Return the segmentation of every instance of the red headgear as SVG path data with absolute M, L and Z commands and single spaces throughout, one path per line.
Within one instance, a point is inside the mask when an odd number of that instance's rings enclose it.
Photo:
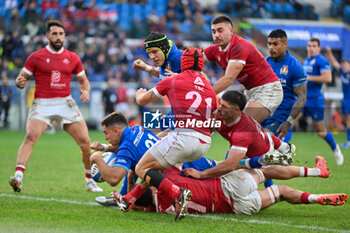
M 188 49 L 184 50 L 181 59 L 181 70 L 182 72 L 189 69 L 197 71 L 202 71 L 203 69 L 204 63 L 204 59 L 202 51 L 197 48 L 186 48 Z

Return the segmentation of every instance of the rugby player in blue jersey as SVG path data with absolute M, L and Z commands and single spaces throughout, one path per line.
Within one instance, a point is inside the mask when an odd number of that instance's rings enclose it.
M 301 64 L 297 59 L 290 55 L 289 51 L 287 49 L 288 44 L 286 32 L 281 29 L 275 29 L 268 36 L 268 46 L 270 55 L 266 58 L 273 70 L 280 80 L 283 88 L 283 93 L 284 97 L 282 102 L 272 116 L 267 117 L 262 123 L 262 126 L 273 133 L 277 136 L 283 139 L 286 135 L 293 123 L 295 118 L 297 117 L 302 110 L 306 102 L 306 87 L 307 85 L 306 74 Z
M 135 60 L 133 64 L 133 68 L 140 70 L 145 71 L 163 80 L 166 76 L 167 70 L 168 70 L 174 73 L 181 73 L 181 56 L 183 51 L 177 48 L 176 45 L 163 34 L 159 32 L 153 32 L 147 36 L 144 44 L 146 51 L 149 55 L 150 59 L 156 64 L 156 67 L 147 64 L 140 59 Z
M 347 141 L 341 145 L 340 146 L 340 147 L 345 148 L 350 148 L 350 60 L 348 59 L 342 59 L 340 64 L 333 55 L 332 51 L 330 47 L 327 47 L 327 54 L 333 67 L 340 72 L 341 76 L 342 84 L 343 95 L 342 110 L 342 114 L 343 114 L 345 118 L 345 122 L 347 130 Z
M 129 170 L 135 170 L 136 165 L 140 159 L 151 146 L 158 141 L 157 136 L 152 132 L 143 128 L 142 126 L 129 127 L 126 117 L 121 112 L 114 112 L 103 119 L 101 123 L 105 138 L 111 145 L 105 145 L 95 141 L 91 146 L 91 148 L 99 151 L 92 154 L 90 158 L 90 163 L 96 163 L 103 178 L 106 182 L 112 186 L 117 186 L 124 177 L 126 177 Z M 116 152 L 112 155 L 116 157 L 115 163 L 111 167 L 106 164 L 102 158 L 103 151 L 109 151 Z M 125 179 L 124 184 L 120 193 L 127 194 L 127 179 Z
M 337 145 L 331 132 L 326 129 L 324 119 L 324 113 L 325 103 L 323 95 L 321 91 L 323 83 L 329 83 L 332 79 L 330 67 L 328 62 L 325 57 L 321 53 L 321 46 L 319 38 L 312 38 L 308 41 L 307 48 L 307 58 L 305 58 L 303 66 L 307 74 L 307 101 L 303 110 L 302 114 L 312 117 L 313 126 L 317 134 L 325 140 L 330 146 L 335 156 L 336 162 L 339 166 L 343 164 L 343 155 L 340 149 L 339 145 Z

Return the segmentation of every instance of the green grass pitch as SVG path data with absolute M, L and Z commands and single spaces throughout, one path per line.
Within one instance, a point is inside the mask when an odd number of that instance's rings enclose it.
M 190 215 L 178 223 L 173 221 L 173 215 L 140 212 L 132 211 L 125 213 L 115 209 L 102 207 L 95 204 L 94 198 L 100 195 L 109 195 L 113 188 L 106 183 L 100 185 L 105 191 L 101 194 L 96 194 L 85 191 L 84 173 L 79 150 L 75 143 L 67 133 L 59 132 L 53 135 L 43 134 L 33 151 L 33 155 L 26 169 L 22 193 L 14 193 L 8 182 L 9 177 L 13 175 L 16 157 L 18 148 L 24 136 L 24 132 L 0 131 L 0 232 L 350 232 L 350 203 L 338 207 L 314 205 L 293 205 L 283 202 L 279 203 L 252 216 L 245 216 L 218 214 Z M 297 178 L 287 181 L 275 181 L 275 184 L 285 184 L 293 188 L 314 193 L 333 193 L 344 192 L 350 195 L 350 149 L 343 150 L 345 161 L 343 166 L 337 167 L 329 146 L 314 133 L 295 133 L 292 140 L 297 148 L 297 156 L 295 160 L 295 165 L 314 167 L 314 157 L 319 154 L 325 157 L 331 173 L 329 179 L 315 178 Z M 216 133 L 208 156 L 218 160 L 223 160 L 229 144 Z M 93 141 L 104 141 L 102 132 L 91 131 L 90 136 Z M 339 144 L 346 139 L 344 134 L 339 134 L 334 137 Z

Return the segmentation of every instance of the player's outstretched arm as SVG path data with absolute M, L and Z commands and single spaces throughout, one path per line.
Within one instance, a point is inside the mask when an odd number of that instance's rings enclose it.
M 27 85 L 28 81 L 31 77 L 31 75 L 28 75 L 22 68 L 22 70 L 18 76 L 15 81 L 17 87 L 21 89 L 22 89 Z
M 230 149 L 229 153 L 226 159 L 215 166 L 206 170 L 202 171 L 199 171 L 195 169 L 191 168 L 184 169 L 184 176 L 190 176 L 197 179 L 206 178 L 216 177 L 227 174 L 228 173 L 232 171 L 237 169 L 239 165 L 239 163 L 244 157 L 246 153 L 246 151 L 238 150 L 234 149 Z
M 339 70 L 341 67 L 341 66 L 337 60 L 335 58 L 333 54 L 332 50 L 328 45 L 326 48 L 326 55 L 329 60 L 335 69 Z
M 302 110 L 306 102 L 306 96 L 307 84 L 303 84 L 293 88 L 293 91 L 294 93 L 297 97 L 297 99 L 292 108 L 290 115 L 286 121 L 281 124 L 277 130 L 277 132 L 279 132 L 281 133 L 277 136 L 280 138 L 284 137 L 287 133 L 290 127 L 292 126 L 299 114 Z
M 244 66 L 244 65 L 238 62 L 230 62 L 227 67 L 225 71 L 225 75 L 218 80 L 213 87 L 214 90 L 216 94 L 218 94 L 234 83 L 239 74 L 242 70 Z
M 143 88 L 139 88 L 141 89 L 138 89 L 135 95 L 136 99 L 136 103 L 142 106 L 147 104 L 159 98 L 153 91 L 152 89 L 151 89 L 147 91 L 147 90 Z
M 76 77 L 80 85 L 80 91 L 81 95 L 80 100 L 82 103 L 86 103 L 89 102 L 90 97 L 90 93 L 91 87 L 90 89 L 90 84 L 85 73 L 82 74 Z

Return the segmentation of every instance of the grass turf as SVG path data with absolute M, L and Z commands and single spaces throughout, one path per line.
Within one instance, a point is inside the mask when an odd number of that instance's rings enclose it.
M 338 207 L 314 205 L 293 205 L 282 202 L 262 211 L 258 214 L 250 216 L 227 215 L 223 214 L 190 215 L 180 222 L 174 222 L 172 215 L 161 214 L 132 211 L 126 214 L 114 209 L 94 205 L 94 198 L 100 195 L 108 196 L 113 188 L 104 183 L 100 185 L 105 191 L 101 194 L 85 192 L 84 172 L 79 149 L 69 135 L 63 132 L 59 132 L 53 135 L 43 134 L 33 151 L 33 155 L 26 169 L 22 193 L 14 193 L 8 182 L 8 178 L 13 175 L 17 152 L 19 146 L 24 136 L 24 132 L 0 131 L 0 232 L 248 232 L 338 232 L 350 231 L 350 203 Z M 284 184 L 293 188 L 314 193 L 333 193 L 344 192 L 350 195 L 350 149 L 343 150 L 345 161 L 342 167 L 337 166 L 329 146 L 315 134 L 309 133 L 294 133 L 292 141 L 297 147 L 297 156 L 295 160 L 295 165 L 313 167 L 315 156 L 320 154 L 326 158 L 331 175 L 328 179 L 316 178 L 297 178 L 286 181 L 273 181 L 277 184 Z M 218 135 L 214 135 L 208 157 L 220 160 L 224 158 L 228 146 L 227 142 Z M 104 141 L 102 133 L 91 131 L 90 136 L 92 140 Z M 334 136 L 338 143 L 345 141 L 345 134 L 340 134 Z

